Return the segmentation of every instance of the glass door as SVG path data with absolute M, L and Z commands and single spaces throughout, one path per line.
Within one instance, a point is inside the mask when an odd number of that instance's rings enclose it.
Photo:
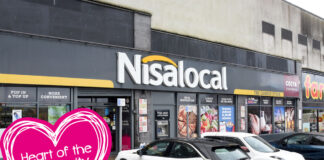
M 94 105 L 92 109 L 100 115 L 107 123 L 110 129 L 111 134 L 112 138 L 112 147 L 111 152 L 115 152 L 118 151 L 118 135 L 119 129 L 118 125 L 119 121 L 119 108 L 115 106 L 104 106 Z
M 88 97 L 90 98 L 84 97 L 80 98 L 79 96 L 78 101 L 79 108 L 87 108 L 92 110 L 99 114 L 107 123 L 110 129 L 111 134 L 112 138 L 112 145 L 111 152 L 115 153 L 119 151 L 119 117 L 119 107 L 117 107 L 117 102 L 116 104 L 115 98 L 108 98 Z

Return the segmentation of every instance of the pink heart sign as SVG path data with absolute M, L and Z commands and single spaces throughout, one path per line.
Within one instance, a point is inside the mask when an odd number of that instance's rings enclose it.
M 22 118 L 12 123 L 4 132 L 0 140 L 1 150 L 4 160 L 104 160 L 108 159 L 111 150 L 112 142 L 109 127 L 102 117 L 93 111 L 88 109 L 77 109 L 67 113 L 58 119 L 54 126 L 53 125 L 45 121 L 33 118 Z

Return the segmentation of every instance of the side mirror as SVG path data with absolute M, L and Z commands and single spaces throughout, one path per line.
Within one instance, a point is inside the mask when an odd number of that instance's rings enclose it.
M 248 148 L 245 146 L 240 146 L 241 149 L 246 152 L 250 152 Z
M 140 156 L 144 155 L 143 154 L 142 150 L 141 149 L 137 151 L 137 154 Z

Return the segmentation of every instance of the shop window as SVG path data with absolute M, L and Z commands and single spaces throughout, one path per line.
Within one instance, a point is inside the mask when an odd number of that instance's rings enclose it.
M 25 117 L 30 117 L 37 118 L 37 113 L 36 104 L 20 103 L 2 103 L 0 109 L 0 128 L 5 128 L 9 126 L 12 122 L 20 118 Z
M 324 132 L 324 110 L 318 110 L 318 119 L 317 117 L 318 121 L 318 124 L 319 132 Z
M 39 110 L 39 119 L 47 121 L 52 124 L 56 124 L 55 123 L 59 118 L 70 110 L 70 104 L 49 104 L 47 105 L 40 105 Z
M 303 131 L 306 132 L 317 132 L 318 128 L 317 127 L 317 121 L 318 117 L 317 110 L 315 109 L 305 109 L 307 110 L 303 110 Z
M 197 130 L 197 116 L 198 108 L 196 102 L 196 94 L 178 93 L 178 98 L 177 96 L 178 104 L 177 122 L 178 126 L 178 137 L 185 138 L 194 138 L 198 137 Z
M 249 133 L 258 134 L 267 134 L 272 133 L 272 128 L 273 130 L 272 123 L 272 107 L 271 98 L 267 97 L 262 97 L 260 102 L 258 97 L 249 97 L 247 103 L 248 101 L 248 114 L 249 122 L 248 129 Z

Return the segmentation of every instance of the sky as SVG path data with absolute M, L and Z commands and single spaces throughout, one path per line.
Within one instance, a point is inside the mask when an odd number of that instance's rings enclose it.
M 324 0 L 285 0 L 300 7 L 301 8 L 302 8 L 314 14 L 320 16 L 318 17 L 324 18 Z

